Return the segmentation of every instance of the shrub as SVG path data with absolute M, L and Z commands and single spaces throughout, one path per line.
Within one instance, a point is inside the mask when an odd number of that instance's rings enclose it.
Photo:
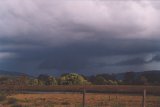
M 4 95 L 0 95 L 0 101 L 2 101 L 6 100 L 6 96 Z
M 8 98 L 8 99 L 7 103 L 10 104 L 16 104 L 17 103 L 17 99 L 13 98 Z
M 124 104 L 120 102 L 116 102 L 118 103 L 114 102 L 111 107 L 126 107 L 125 104 Z
M 14 104 L 10 107 L 22 107 L 22 105 L 20 104 Z
M 69 105 L 70 103 L 66 101 L 61 103 L 63 105 Z

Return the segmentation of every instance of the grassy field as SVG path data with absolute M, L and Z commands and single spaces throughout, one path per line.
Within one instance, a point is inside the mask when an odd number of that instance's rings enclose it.
M 7 96 L 6 100 L 2 101 L 1 104 L 2 107 L 82 107 L 82 94 L 70 93 L 65 93 L 67 94 L 61 93 L 63 94 L 57 93 L 54 93 L 50 94 L 16 94 L 9 96 Z M 87 93 L 86 96 L 86 107 L 142 107 L 142 96 L 138 95 L 122 94 L 105 94 Z M 148 95 L 146 99 L 147 105 L 146 107 L 160 107 L 160 98 L 159 96 L 155 96 L 150 95 L 149 97 Z
M 0 107 L 82 107 L 83 95 L 82 93 L 53 93 L 48 93 L 48 91 L 80 91 L 82 92 L 83 88 L 83 86 L 54 86 L 50 87 L 36 86 L 30 86 L 20 87 L 16 86 L 11 88 L 17 90 L 21 90 L 17 93 L 11 93 L 5 96 L 6 95 L 0 95 Z M 86 107 L 142 107 L 142 95 L 143 89 L 146 89 L 147 91 L 146 103 L 147 107 L 160 107 L 160 95 L 159 97 L 160 87 L 158 86 L 87 86 L 85 87 L 87 91 L 87 92 L 92 91 L 98 91 L 98 93 L 86 93 L 86 97 L 85 101 L 86 103 Z M 24 93 L 20 92 L 23 90 L 31 91 L 34 93 Z M 41 93 L 40 91 L 45 91 L 45 93 Z M 7 87 L 2 87 L 7 89 L 9 88 Z M 99 93 L 101 92 L 106 92 L 104 93 Z

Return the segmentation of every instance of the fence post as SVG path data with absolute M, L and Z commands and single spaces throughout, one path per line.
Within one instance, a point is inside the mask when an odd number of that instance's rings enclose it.
M 116 94 L 116 106 L 118 106 L 118 96 Z
M 110 99 L 110 94 L 109 97 L 109 102 L 111 98 Z
M 84 87 L 83 92 L 83 107 L 85 107 L 85 97 L 86 91 Z
M 146 89 L 144 89 L 143 94 L 142 107 L 146 107 Z
M 109 94 L 108 104 L 110 107 L 111 96 Z

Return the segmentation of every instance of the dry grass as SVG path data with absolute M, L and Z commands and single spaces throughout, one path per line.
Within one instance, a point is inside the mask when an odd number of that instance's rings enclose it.
M 160 107 L 160 97 L 158 96 L 153 96 L 156 95 L 160 95 L 160 86 L 111 86 L 106 85 L 98 86 L 90 85 L 85 87 L 86 90 L 92 92 L 106 92 L 113 93 L 111 92 L 118 93 L 124 93 L 122 94 L 90 94 L 86 93 L 86 103 L 87 107 L 142 107 L 142 96 L 137 94 L 138 93 L 142 93 L 145 88 L 147 90 L 147 106 L 145 107 Z M 17 99 L 16 105 L 17 104 L 19 104 L 24 106 L 25 107 L 82 107 L 82 94 L 77 94 L 71 93 L 63 94 L 54 93 L 50 94 L 17 94 L 9 96 L 8 99 L 11 97 Z M 83 86 L 78 86 L 74 85 L 72 86 L 5 86 L 1 86 L 0 89 L 6 90 L 7 89 L 14 89 L 10 91 L 20 90 L 35 91 L 37 92 L 40 91 L 77 91 L 82 92 L 83 88 Z M 6 104 L 4 102 L 3 107 L 11 107 Z M 148 93 L 151 94 L 153 95 L 148 95 Z
M 19 103 L 28 107 L 81 107 L 82 103 L 82 94 L 58 94 L 54 93 L 56 94 L 17 94 L 9 97 L 17 98 L 16 99 L 20 102 Z M 142 96 L 135 95 L 131 95 L 113 94 L 86 94 L 86 105 L 89 105 L 86 107 L 141 107 Z M 147 107 L 159 107 L 160 105 L 160 97 L 156 96 L 147 96 Z

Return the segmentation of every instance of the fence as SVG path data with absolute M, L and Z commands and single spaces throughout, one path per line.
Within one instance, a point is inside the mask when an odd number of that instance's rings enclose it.
M 73 92 L 79 94 L 76 96 L 82 96 L 78 99 L 80 103 L 79 104 L 73 103 L 73 106 L 69 105 L 73 102 L 62 102 L 63 104 L 63 106 L 57 106 L 60 107 L 160 107 L 160 97 L 157 95 L 160 95 L 160 87 L 158 86 L 93 86 L 91 85 L 89 86 L 45 86 L 1 86 L 0 89 L 6 90 L 11 89 L 12 89 L 15 91 L 21 92 L 23 93 L 28 91 L 29 93 L 32 92 L 34 93 L 39 92 L 46 92 L 44 93 L 52 92 L 66 93 L 71 92 L 70 95 L 72 97 Z
M 108 96 L 108 100 L 106 101 L 102 101 L 101 103 L 97 104 L 94 105 L 96 107 L 160 107 L 160 102 L 159 100 L 155 101 L 154 100 L 156 99 L 149 99 L 147 100 L 146 92 L 147 92 L 145 88 L 142 93 L 140 93 L 142 94 L 137 96 L 141 97 L 141 100 L 137 99 L 136 102 L 134 99 L 130 100 L 128 100 L 128 103 L 126 99 L 125 101 L 118 96 L 120 95 L 113 95 L 115 96 L 109 95 Z M 86 102 L 86 98 L 87 96 L 85 88 L 83 91 L 83 98 L 82 102 L 83 100 L 82 104 L 83 102 L 83 107 L 89 107 L 88 103 L 87 105 Z M 133 99 L 134 97 L 136 98 L 133 94 Z M 92 107 L 93 105 L 89 106 Z M 150 95 L 147 96 L 150 97 Z M 158 95 L 157 98 L 159 97 Z M 105 94 L 104 95 L 105 97 Z

